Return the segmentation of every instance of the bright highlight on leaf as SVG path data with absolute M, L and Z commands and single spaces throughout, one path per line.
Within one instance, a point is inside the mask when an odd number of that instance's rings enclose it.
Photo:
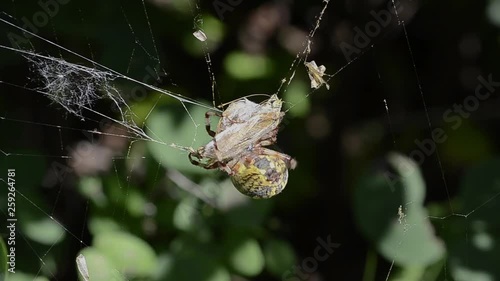
M 241 52 L 233 52 L 226 57 L 224 63 L 226 71 L 232 76 L 237 79 L 244 80 L 256 79 L 263 78 L 272 73 L 273 66 L 271 61 L 268 57 L 261 55 L 253 55 Z

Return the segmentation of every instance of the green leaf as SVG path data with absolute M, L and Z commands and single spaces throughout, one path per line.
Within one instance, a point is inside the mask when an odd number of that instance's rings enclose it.
M 49 279 L 47 277 L 35 275 L 16 271 L 16 273 L 14 274 L 9 274 L 8 277 L 7 281 L 49 281 Z
M 284 95 L 284 100 L 292 105 L 288 112 L 293 116 L 298 117 L 304 117 L 309 113 L 310 109 L 310 101 L 306 95 L 310 92 L 307 84 L 302 80 L 295 79 L 297 80 L 293 80 Z
M 422 278 L 425 274 L 425 267 L 421 267 L 419 266 L 411 267 L 409 266 L 404 268 L 396 274 L 389 279 L 392 281 L 416 281 L 427 280 Z
M 147 202 L 147 200 L 142 193 L 141 193 L 136 189 L 132 189 L 128 192 L 127 196 L 126 205 L 128 211 L 131 216 L 136 217 L 142 217 L 145 213 L 146 206 Z
M 264 254 L 266 263 L 266 267 L 268 271 L 272 273 L 275 277 L 281 278 L 284 272 L 291 269 L 297 263 L 297 259 L 294 251 L 292 247 L 288 242 L 284 240 L 279 240 L 273 239 L 266 242 L 264 248 Z
M 188 196 L 181 201 L 177 206 L 174 212 L 173 217 L 173 223 L 176 228 L 183 231 L 190 232 L 201 239 L 206 238 L 210 235 L 209 230 L 205 222 L 204 218 L 198 205 L 198 199 L 192 196 Z
M 9 259 L 7 256 L 8 254 L 7 248 L 3 239 L 0 236 L 0 281 L 2 281 L 6 280 L 6 277 L 8 273 L 7 271 Z
M 250 200 L 234 206 L 227 210 L 225 217 L 230 224 L 242 228 L 247 228 L 251 229 L 253 228 L 262 226 L 270 211 L 273 204 L 273 200 Z
M 90 231 L 93 235 L 96 235 L 103 232 L 108 232 L 119 231 L 121 228 L 120 224 L 111 218 L 98 216 L 99 215 L 95 215 L 89 218 L 88 226 Z
M 378 248 L 381 254 L 385 256 L 388 260 L 394 260 L 397 264 L 407 266 L 414 266 L 421 267 L 430 265 L 441 259 L 444 255 L 445 250 L 443 242 L 435 235 L 433 228 L 427 216 L 427 212 L 423 209 L 418 209 L 409 209 L 404 219 L 400 223 L 396 220 L 387 230 L 387 234 L 377 243 Z
M 193 120 L 198 124 L 204 123 L 206 109 L 199 106 L 194 106 L 189 109 L 190 115 L 193 119 L 191 119 L 181 107 L 177 106 L 164 107 L 153 111 L 148 119 L 147 125 L 151 132 L 155 132 L 148 134 L 164 144 L 149 141 L 147 146 L 154 158 L 166 168 L 173 168 L 182 172 L 201 174 L 206 174 L 212 172 L 190 163 L 188 159 L 188 153 L 169 146 L 171 144 L 190 147 L 196 149 L 200 146 L 204 145 L 210 141 L 210 137 L 203 126 L 196 126 L 193 122 Z M 211 125 L 216 126 L 215 119 Z
M 27 221 L 23 224 L 21 226 L 25 235 L 34 241 L 46 245 L 50 245 L 52 246 L 64 240 L 65 234 L 65 230 L 55 221 L 48 217 L 40 217 L 39 219 L 31 220 Z
M 156 268 L 158 263 L 156 255 L 152 247 L 144 241 L 133 235 L 122 232 L 104 232 L 98 234 L 94 239 L 93 244 L 95 248 L 101 252 L 111 261 L 115 268 L 122 271 L 123 274 L 127 276 L 127 278 L 152 276 Z
M 104 207 L 108 203 L 108 199 L 103 191 L 102 179 L 97 177 L 85 177 L 80 180 L 78 184 L 78 188 L 81 194 L 92 201 L 95 204 L 100 207 Z
M 231 269 L 241 275 L 250 277 L 258 275 L 264 269 L 264 256 L 258 242 L 247 234 L 239 231 L 231 231 L 226 239 L 227 242 L 225 246 L 226 258 Z
M 173 253 L 167 262 L 167 272 L 161 280 L 184 281 L 190 281 L 194 280 L 201 281 L 230 281 L 231 279 L 230 275 L 226 268 L 223 266 L 213 245 L 201 244 L 188 238 L 178 238 L 172 242 Z
M 466 217 L 457 217 L 449 221 L 448 229 L 455 231 L 448 233 L 449 263 L 453 277 L 456 281 L 469 280 L 500 280 L 500 268 L 498 262 L 500 255 L 500 223 L 498 219 L 500 208 L 498 201 L 500 194 L 500 158 L 494 158 L 480 163 L 472 168 L 468 169 L 460 184 L 460 190 L 457 199 L 459 203 L 454 213 L 466 215 Z
M 226 71 L 232 76 L 237 79 L 244 80 L 248 80 L 253 79 L 262 78 L 268 75 L 273 72 L 274 67 L 271 60 L 267 57 L 262 55 L 254 55 L 246 53 L 240 52 L 233 52 L 226 56 L 224 63 Z
M 480 281 L 499 280 L 500 276 L 500 269 L 498 265 L 500 254 L 500 249 L 498 235 L 498 230 L 494 230 L 488 229 L 484 226 L 474 225 L 470 226 L 464 223 L 464 233 L 467 229 L 467 226 L 469 226 L 467 236 L 463 236 L 449 243 L 450 255 L 448 262 L 454 280 L 459 281 L 477 280 Z
M 490 22 L 494 25 L 498 27 L 500 27 L 500 1 L 498 0 L 490 0 L 492 1 L 488 1 L 488 4 L 486 10 L 486 14 Z
M 460 191 L 458 197 L 461 202 L 462 208 L 455 210 L 465 214 L 471 213 L 468 220 L 486 220 L 493 227 L 500 227 L 500 220 L 498 220 L 498 214 L 500 214 L 500 204 L 496 204 L 492 201 L 498 196 L 500 196 L 500 158 L 495 158 L 485 161 L 484 161 L 468 170 L 460 184 Z
M 88 247 L 81 250 L 76 260 L 77 271 L 78 271 L 79 280 L 84 281 L 120 281 L 127 279 L 120 273 L 120 269 L 115 267 L 112 261 L 104 254 L 97 249 L 93 247 Z M 83 276 L 88 274 L 88 280 Z
M 445 250 L 444 245 L 440 239 L 435 236 L 433 228 L 428 218 L 427 212 L 423 205 L 425 196 L 425 185 L 418 166 L 414 161 L 400 154 L 392 153 L 387 156 L 388 163 L 394 169 L 395 173 L 387 170 L 378 169 L 363 176 L 359 182 L 355 194 L 355 210 L 357 223 L 365 236 L 374 242 L 380 254 L 399 265 L 413 267 L 431 265 L 443 257 Z

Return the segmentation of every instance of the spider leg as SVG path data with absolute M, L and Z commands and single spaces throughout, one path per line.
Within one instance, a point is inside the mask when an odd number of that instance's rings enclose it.
M 206 166 L 197 160 L 193 159 L 194 156 L 195 158 L 199 159 L 199 155 L 195 152 L 191 152 L 188 154 L 188 158 L 190 162 L 194 165 L 203 167 Z
M 212 164 L 204 163 L 200 162 L 200 161 L 202 158 L 199 152 L 200 151 L 193 151 L 188 154 L 188 158 L 190 162 L 194 165 L 202 167 L 206 169 L 213 169 L 208 167 L 212 166 L 210 165 Z
M 200 162 L 201 158 L 200 153 L 197 151 L 193 151 L 188 154 L 188 158 L 190 162 L 194 165 L 199 166 L 205 169 L 213 169 L 220 168 L 225 171 L 229 173 L 230 173 L 230 169 L 225 165 L 218 161 L 205 163 Z
M 220 163 L 216 163 L 218 164 L 218 168 L 220 168 L 220 170 L 225 171 L 229 176 L 233 175 L 233 173 L 231 169 L 225 164 L 221 162 L 218 162 Z
M 203 166 L 202 167 L 206 169 L 215 169 L 220 167 L 221 163 L 219 162 L 214 162 L 210 164 L 206 164 Z
M 205 114 L 205 127 L 207 131 L 207 132 L 211 137 L 215 137 L 216 133 L 216 132 L 211 130 L 210 123 L 210 118 L 211 116 L 215 116 L 222 117 L 222 114 L 218 112 L 212 111 L 207 111 Z

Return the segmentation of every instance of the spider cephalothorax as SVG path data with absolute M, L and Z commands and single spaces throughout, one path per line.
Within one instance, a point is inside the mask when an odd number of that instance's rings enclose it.
M 244 98 L 230 104 L 222 114 L 210 111 L 206 113 L 206 125 L 207 131 L 213 138 L 210 142 L 189 154 L 190 163 L 209 169 L 218 168 L 228 173 L 237 189 L 244 194 L 254 198 L 269 198 L 281 192 L 287 184 L 288 176 L 288 169 L 294 169 L 297 162 L 288 155 L 269 149 L 264 147 L 274 144 L 277 139 L 278 127 L 284 115 L 281 111 L 282 102 L 276 95 L 272 95 L 269 99 L 260 104 L 255 103 Z M 215 131 L 210 130 L 210 118 L 213 114 L 221 117 Z

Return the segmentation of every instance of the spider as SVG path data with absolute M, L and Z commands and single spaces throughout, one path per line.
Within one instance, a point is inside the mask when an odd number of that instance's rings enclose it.
M 205 114 L 206 130 L 213 139 L 204 146 L 190 152 L 188 156 L 191 163 L 207 169 L 219 169 L 226 172 L 230 177 L 235 187 L 242 193 L 253 198 L 269 198 L 280 193 L 286 185 L 288 180 L 288 169 L 296 168 L 296 161 L 290 156 L 265 147 L 274 144 L 277 140 L 278 127 L 284 115 L 281 111 L 282 101 L 274 94 L 268 99 L 260 104 L 255 103 L 244 98 L 230 104 L 226 110 L 221 113 L 209 111 Z M 219 116 L 220 120 L 215 131 L 211 131 L 210 120 L 211 116 Z

